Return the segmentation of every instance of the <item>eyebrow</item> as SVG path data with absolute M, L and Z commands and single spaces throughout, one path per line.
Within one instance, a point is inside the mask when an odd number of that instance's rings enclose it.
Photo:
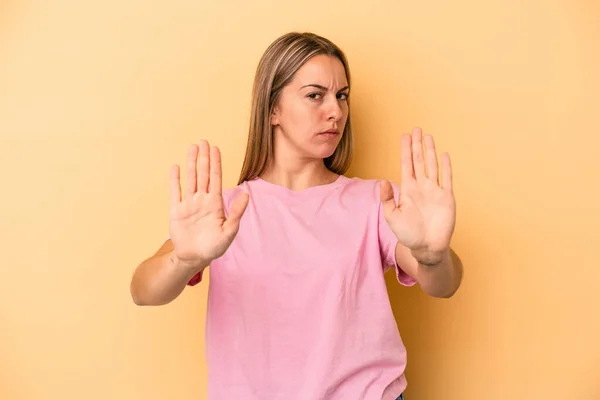
M 314 87 L 326 91 L 327 89 L 326 87 L 318 84 L 309 84 L 301 87 L 301 89 L 305 88 L 306 87 Z M 349 89 L 349 86 L 345 86 L 345 87 L 339 90 L 338 92 L 341 92 Z

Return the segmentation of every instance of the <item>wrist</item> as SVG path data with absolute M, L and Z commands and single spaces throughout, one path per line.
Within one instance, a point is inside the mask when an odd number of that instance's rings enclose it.
M 418 263 L 418 264 L 430 267 L 436 266 L 442 263 L 446 259 L 449 254 L 449 249 L 441 250 L 432 250 L 425 248 L 415 249 L 411 250 L 411 253 Z
M 182 259 L 178 257 L 173 251 L 169 257 L 170 263 L 176 267 L 174 268 L 185 271 L 187 275 L 188 274 L 192 276 L 198 273 L 203 271 L 210 263 L 202 259 Z

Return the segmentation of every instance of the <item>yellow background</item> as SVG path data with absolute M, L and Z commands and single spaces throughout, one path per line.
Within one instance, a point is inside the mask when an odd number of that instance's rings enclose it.
M 206 301 L 205 284 L 186 291 L 176 302 L 161 308 L 138 308 L 129 297 L 129 279 L 137 264 L 155 251 L 167 236 L 168 172 L 172 162 L 183 162 L 188 145 L 205 137 L 222 149 L 226 185 L 236 182 L 244 153 L 252 78 L 259 58 L 271 40 L 290 30 L 313 31 L 332 39 L 348 53 L 353 77 L 353 112 L 358 148 L 350 176 L 398 179 L 400 135 L 417 125 L 435 136 L 439 150 L 451 152 L 459 216 L 453 244 L 466 266 L 463 287 L 452 300 L 427 299 L 417 288 L 401 289 L 389 274 L 391 298 L 409 354 L 408 400 L 600 399 L 600 257 L 598 239 L 600 216 L 600 138 L 600 4 L 593 0 L 529 1 L 514 0 L 266 2 L 175 0 L 168 2 L 129 1 L 5 0 L 0 3 L 0 163 L 2 190 L 0 205 L 2 255 L 0 285 L 0 400 L 53 399 L 204 399 L 206 395 L 203 330 Z

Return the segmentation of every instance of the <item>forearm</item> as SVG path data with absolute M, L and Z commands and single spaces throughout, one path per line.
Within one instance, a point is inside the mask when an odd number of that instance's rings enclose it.
M 154 256 L 146 260 L 137 267 L 132 278 L 130 289 L 133 301 L 138 305 L 164 305 L 174 300 L 181 294 L 192 277 L 206 268 L 204 263 L 194 265 L 183 263 L 176 258 L 173 251 Z
M 431 296 L 436 297 L 451 297 L 457 291 L 462 279 L 462 264 L 450 248 L 442 252 L 433 254 L 429 253 L 412 252 L 413 256 L 417 265 L 417 280 L 424 291 Z
M 456 292 L 460 285 L 462 278 L 462 264 L 460 260 L 450 248 L 444 251 L 432 253 L 430 252 L 423 252 L 413 251 L 412 254 L 417 265 L 416 274 L 416 278 L 423 290 L 430 295 L 434 297 L 449 298 Z

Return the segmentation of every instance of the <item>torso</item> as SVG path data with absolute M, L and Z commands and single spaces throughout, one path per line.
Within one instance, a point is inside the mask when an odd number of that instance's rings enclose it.
M 234 241 L 225 254 L 211 264 L 207 328 L 207 353 L 209 365 L 209 399 L 235 398 L 276 400 L 292 398 L 318 400 L 396 398 L 404 389 L 405 349 L 399 335 L 389 301 L 384 276 L 386 264 L 390 265 L 395 239 L 380 215 L 377 182 L 341 176 L 331 183 L 297 192 L 258 179 L 225 191 L 226 207 L 242 190 L 250 193 L 250 201 Z M 403 283 L 409 285 L 415 283 L 405 277 Z

